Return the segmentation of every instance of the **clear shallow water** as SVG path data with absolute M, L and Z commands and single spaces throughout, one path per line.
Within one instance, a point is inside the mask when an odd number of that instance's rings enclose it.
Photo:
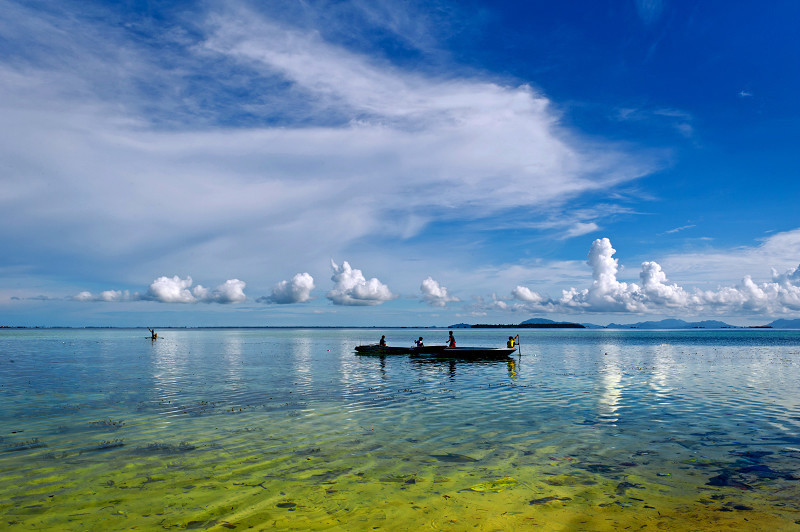
M 191 529 L 231 530 L 397 529 L 502 530 L 538 526 L 553 530 L 683 529 L 690 530 L 797 529 L 800 517 L 800 332 L 765 330 L 684 331 L 522 330 L 522 356 L 503 361 L 472 362 L 354 355 L 353 347 L 386 333 L 391 345 L 408 345 L 420 334 L 431 343 L 444 343 L 446 330 L 295 330 L 227 329 L 223 330 L 162 330 L 159 341 L 149 341 L 144 330 L 4 330 L 0 336 L 0 528 L 12 530 Z M 458 345 L 503 345 L 510 330 L 457 330 Z

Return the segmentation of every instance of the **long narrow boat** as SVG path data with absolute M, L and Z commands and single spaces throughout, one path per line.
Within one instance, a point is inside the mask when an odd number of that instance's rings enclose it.
M 369 345 L 359 345 L 355 347 L 355 351 L 359 354 L 364 355 L 406 355 L 411 353 L 411 348 L 407 347 L 391 346 L 381 346 L 377 344 L 371 344 Z
M 490 358 L 504 358 L 516 352 L 516 348 L 498 347 L 499 348 L 474 346 L 466 346 L 464 347 L 447 347 L 435 353 L 428 353 L 437 357 L 466 359 L 475 358 L 485 359 Z
M 370 344 L 368 345 L 360 345 L 355 347 L 356 354 L 365 355 L 378 355 L 382 356 L 389 355 L 431 354 L 435 354 L 440 353 L 447 348 L 443 345 L 437 345 L 417 347 L 383 346 L 376 344 Z
M 381 356 L 392 355 L 406 355 L 429 356 L 448 358 L 459 358 L 463 359 L 478 358 L 484 359 L 491 358 L 504 358 L 516 352 L 516 348 L 498 347 L 464 346 L 466 347 L 449 347 L 442 345 L 437 345 L 418 347 L 382 346 L 375 344 L 361 345 L 355 347 L 356 353 L 362 355 L 377 355 Z

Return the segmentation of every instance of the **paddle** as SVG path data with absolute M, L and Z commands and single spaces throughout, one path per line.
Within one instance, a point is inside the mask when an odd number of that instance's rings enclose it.
M 521 344 L 519 339 L 519 335 L 517 335 L 516 340 L 517 338 L 517 342 L 518 356 L 522 357 L 521 356 Z

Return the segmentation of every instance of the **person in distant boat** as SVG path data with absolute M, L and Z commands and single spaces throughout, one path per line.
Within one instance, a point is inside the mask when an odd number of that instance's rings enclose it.
M 453 348 L 457 347 L 456 346 L 456 342 L 452 331 L 449 331 L 449 336 L 447 342 L 447 346 Z
M 417 347 L 424 347 L 423 341 L 423 337 L 419 337 L 419 339 L 415 341 L 416 348 Z
M 514 348 L 515 346 L 515 341 L 518 341 L 519 337 L 519 335 L 518 335 L 515 337 L 509 336 L 507 344 L 508 349 L 509 348 Z
M 384 347 L 388 346 L 387 345 L 385 337 L 385 335 L 382 335 L 380 340 L 379 342 L 379 346 Z
M 158 338 L 158 336 L 156 332 L 152 329 L 148 328 L 148 329 L 151 333 L 151 339 L 154 340 Z

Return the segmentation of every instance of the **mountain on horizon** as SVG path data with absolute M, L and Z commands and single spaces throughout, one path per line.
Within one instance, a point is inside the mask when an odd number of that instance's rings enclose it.
M 606 328 L 625 329 L 631 328 L 646 329 L 681 329 L 704 328 L 710 329 L 725 328 L 734 328 L 736 327 L 721 321 L 713 320 L 707 320 L 696 322 L 689 322 L 679 319 L 665 319 L 658 321 L 648 321 L 629 324 L 620 324 L 610 323 Z
M 800 329 L 800 319 L 777 319 L 767 325 L 774 328 L 789 329 Z
M 520 323 L 520 325 L 537 324 L 535 325 L 544 324 L 552 324 L 556 323 L 555 321 L 547 319 L 541 318 L 533 318 L 524 321 Z

